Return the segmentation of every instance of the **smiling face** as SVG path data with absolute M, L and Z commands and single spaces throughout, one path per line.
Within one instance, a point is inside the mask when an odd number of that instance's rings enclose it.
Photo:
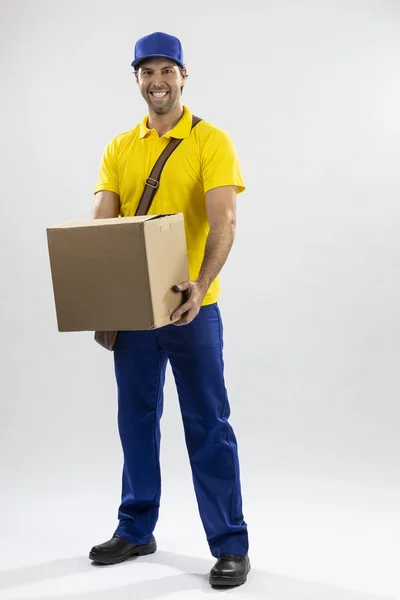
M 141 63 L 136 73 L 136 78 L 140 92 L 147 103 L 151 111 L 158 115 L 163 115 L 168 113 L 177 107 L 181 102 L 181 92 L 186 74 L 186 69 L 180 69 L 176 63 L 168 59 L 158 58 L 146 60 Z

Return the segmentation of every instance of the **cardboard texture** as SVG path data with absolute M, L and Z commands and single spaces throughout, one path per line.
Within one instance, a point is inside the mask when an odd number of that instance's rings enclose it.
M 172 291 L 172 286 L 189 279 L 189 272 L 183 214 L 115 218 L 63 223 L 46 229 L 58 328 L 59 332 L 83 331 L 144 330 L 156 328 L 171 324 L 170 314 L 183 303 L 182 294 Z

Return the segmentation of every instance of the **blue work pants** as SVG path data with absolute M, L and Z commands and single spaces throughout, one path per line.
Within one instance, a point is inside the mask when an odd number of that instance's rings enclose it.
M 115 370 L 118 389 L 118 424 L 124 459 L 121 502 L 118 513 L 119 525 L 115 532 L 132 543 L 145 544 L 151 539 L 158 519 L 161 492 L 160 453 L 160 421 L 163 410 L 163 392 L 167 362 L 170 362 L 177 388 L 187 447 L 199 511 L 211 553 L 215 558 L 228 553 L 244 555 L 248 552 L 247 526 L 243 517 L 238 453 L 235 435 L 229 421 L 230 409 L 224 379 L 223 346 L 223 328 L 219 308 L 216 303 L 204 307 L 190 324 L 182 326 L 168 325 L 159 329 L 147 331 L 125 331 L 119 332 L 114 352 Z

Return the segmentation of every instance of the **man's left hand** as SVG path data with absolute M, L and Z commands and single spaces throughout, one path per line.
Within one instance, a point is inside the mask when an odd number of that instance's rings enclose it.
M 198 281 L 186 281 L 173 287 L 174 292 L 184 292 L 186 296 L 186 300 L 184 304 L 179 307 L 171 316 L 171 320 L 174 321 L 174 325 L 180 326 L 189 324 L 198 314 L 202 305 L 206 292 L 203 286 Z

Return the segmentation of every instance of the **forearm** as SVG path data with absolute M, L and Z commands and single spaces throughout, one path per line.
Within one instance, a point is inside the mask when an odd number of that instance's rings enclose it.
M 213 224 L 208 235 L 206 244 L 204 257 L 201 269 L 197 281 L 206 293 L 212 283 L 219 274 L 223 267 L 227 259 L 233 244 L 235 236 L 235 223 L 230 220 Z

